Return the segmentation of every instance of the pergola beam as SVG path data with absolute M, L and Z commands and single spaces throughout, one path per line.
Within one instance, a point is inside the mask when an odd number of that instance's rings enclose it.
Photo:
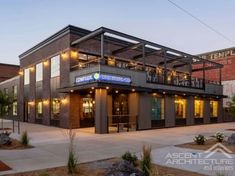
M 189 62 L 182 60 L 180 60 L 186 58 L 184 57 L 176 57 L 178 58 L 169 59 L 166 61 L 166 64 L 172 63 L 176 61 L 182 62 L 186 64 L 189 64 Z M 163 62 L 162 60 L 161 63 L 160 61 L 158 65 L 162 65 L 165 64 L 164 60 Z
M 147 57 L 151 55 L 156 55 L 161 53 L 164 51 L 162 50 L 152 50 L 154 51 L 146 52 L 145 57 Z M 142 54 L 138 54 L 140 55 L 137 55 L 133 57 L 131 58 L 135 60 L 136 60 L 140 58 L 142 58 Z M 158 56 L 159 56 L 160 55 L 158 55 Z
M 138 43 L 136 44 L 130 45 L 126 47 L 125 47 L 112 51 L 112 55 L 113 55 L 124 52 L 129 50 L 133 50 L 141 46 L 142 44 L 143 43 Z
M 218 69 L 218 67 L 216 66 L 210 66 L 201 68 L 192 69 L 192 72 L 203 71 L 207 70 Z

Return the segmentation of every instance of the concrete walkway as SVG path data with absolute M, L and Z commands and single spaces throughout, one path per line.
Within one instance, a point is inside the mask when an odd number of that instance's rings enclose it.
M 235 128 L 235 123 L 222 123 L 224 124 L 219 124 L 195 126 L 186 127 L 170 128 L 134 132 L 107 134 L 101 135 L 93 133 L 94 128 L 76 130 L 76 136 L 75 143 L 78 156 L 79 162 L 83 162 L 92 161 L 114 157 L 120 157 L 125 151 L 140 152 L 142 149 L 142 145 L 145 144 L 151 145 L 154 153 L 154 161 L 162 163 L 162 159 L 158 160 L 158 154 L 160 153 L 164 154 L 172 147 L 175 145 L 187 142 L 191 142 L 193 137 L 198 134 L 203 134 L 207 136 L 211 136 L 218 131 L 223 131 L 228 135 L 233 132 L 224 130 L 228 129 Z M 31 139 L 31 144 L 36 148 L 24 150 L 14 150 L 9 151 L 5 150 L 0 150 L 0 159 L 8 165 L 14 169 L 6 172 L 0 172 L 0 175 L 4 175 L 8 173 L 13 173 L 48 168 L 66 165 L 68 149 L 68 139 L 67 130 L 54 127 L 49 127 L 41 125 L 21 123 L 21 131 L 27 130 Z M 5 127 L 11 127 L 11 123 L 9 121 L 4 123 Z M 12 134 L 13 138 L 19 138 L 18 134 Z

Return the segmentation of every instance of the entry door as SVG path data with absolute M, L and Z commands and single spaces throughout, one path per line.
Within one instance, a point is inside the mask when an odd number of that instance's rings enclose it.
M 113 102 L 113 115 L 128 115 L 128 95 L 124 94 L 120 94 L 118 95 L 114 95 L 113 98 L 114 99 Z
M 82 98 L 82 114 L 80 120 L 80 127 L 94 127 L 94 123 L 95 111 L 95 102 L 93 97 L 86 97 Z

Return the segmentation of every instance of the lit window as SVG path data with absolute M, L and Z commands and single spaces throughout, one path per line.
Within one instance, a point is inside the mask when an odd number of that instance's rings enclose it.
M 195 118 L 203 118 L 204 104 L 203 100 L 194 100 L 194 114 Z
M 60 75 L 60 56 L 59 55 L 52 58 L 51 59 L 51 77 L 61 76 Z
M 24 70 L 24 85 L 28 85 L 30 82 L 30 72 L 29 68 L 25 69 Z
M 12 111 L 13 115 L 13 116 L 17 116 L 17 102 L 13 102 L 12 108 L 13 112 Z
M 151 120 L 163 120 L 164 118 L 164 99 L 160 97 L 152 97 L 152 103 L 151 107 L 152 105 L 151 112 Z
M 210 101 L 210 116 L 213 117 L 218 117 L 218 101 Z
M 82 99 L 83 103 L 82 105 L 83 107 L 83 114 L 82 119 L 85 118 L 94 118 L 94 103 L 95 103 L 93 99 L 94 98 L 84 98 Z
M 38 100 L 37 102 L 36 100 L 36 118 L 40 119 L 41 118 L 42 118 L 43 113 L 42 115 L 43 109 L 43 104 L 42 100 Z
M 15 86 L 17 85 L 13 86 L 13 98 L 16 99 L 17 99 L 17 95 L 18 89 L 17 91 L 17 86 Z
M 59 119 L 60 109 L 60 100 L 57 98 L 53 98 L 52 100 L 52 104 L 51 107 L 52 105 L 51 109 L 52 107 L 51 113 L 52 111 L 51 118 L 52 119 Z
M 40 63 L 36 65 L 36 83 L 38 81 L 42 81 L 43 79 L 43 67 L 42 63 Z
M 175 112 L 176 118 L 186 118 L 186 111 L 187 103 L 186 99 L 180 98 L 176 98 L 175 101 Z

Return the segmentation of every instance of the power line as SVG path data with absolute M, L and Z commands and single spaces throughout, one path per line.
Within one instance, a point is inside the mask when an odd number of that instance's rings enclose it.
M 185 13 L 193 18 L 206 27 L 214 32 L 218 35 L 225 39 L 226 40 L 234 45 L 235 45 L 235 42 L 234 41 L 230 39 L 222 33 L 206 23 L 202 21 L 202 20 L 195 16 L 191 13 L 185 9 L 174 2 L 170 0 L 167 1 L 169 2 L 179 9 L 183 11 Z

